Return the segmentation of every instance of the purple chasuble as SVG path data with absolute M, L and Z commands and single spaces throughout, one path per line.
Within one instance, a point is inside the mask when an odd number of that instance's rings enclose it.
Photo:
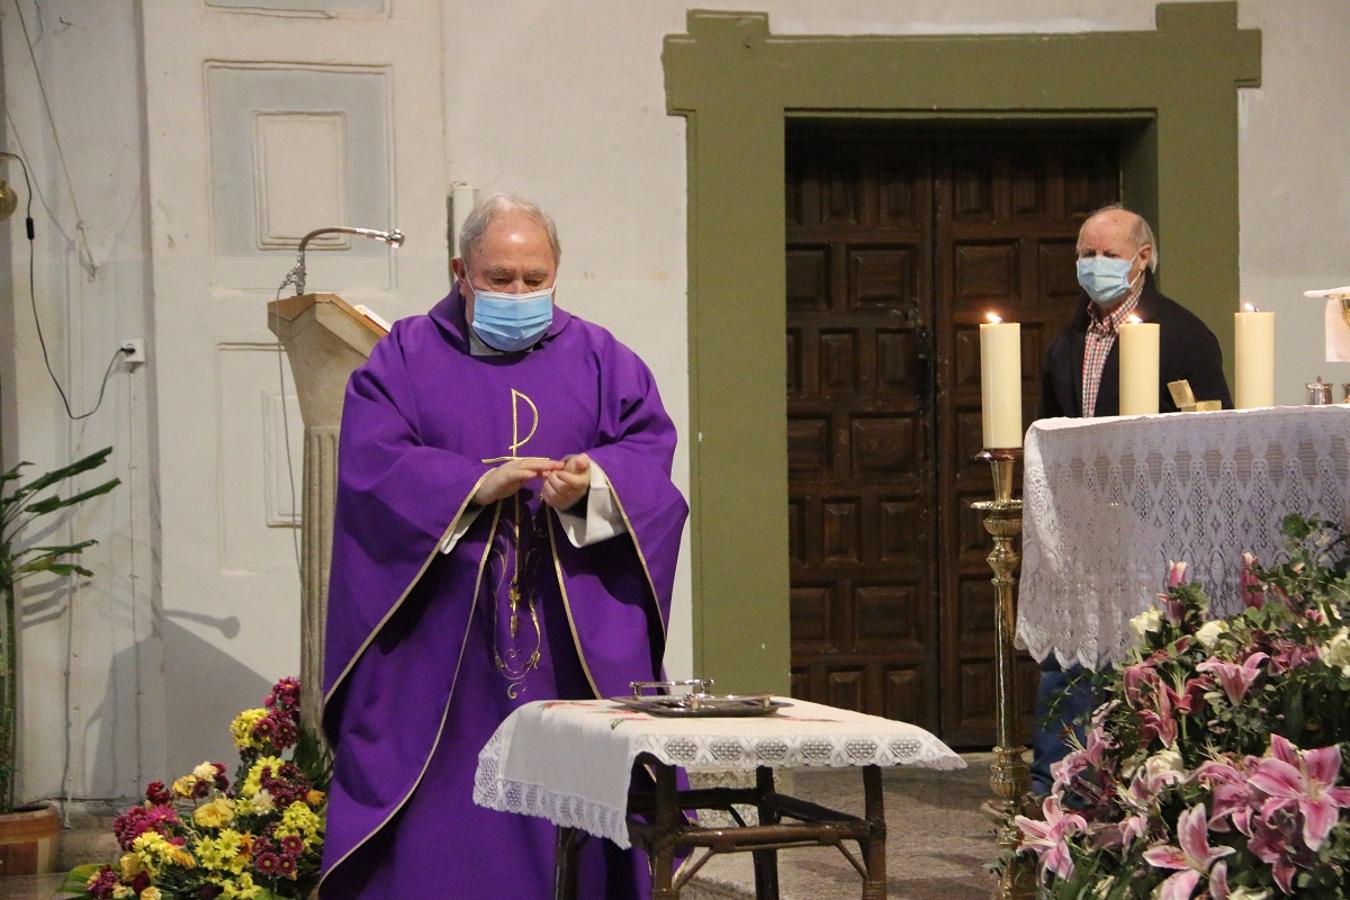
M 400 320 L 349 380 L 343 414 L 326 638 L 324 729 L 335 750 L 323 865 L 322 897 L 548 898 L 552 892 L 554 828 L 544 819 L 488 811 L 472 804 L 472 785 L 479 751 L 500 722 L 519 704 L 541 699 L 627 694 L 629 680 L 659 677 L 678 546 L 688 507 L 669 479 L 676 434 L 643 361 L 604 330 L 556 308 L 548 334 L 528 352 L 472 357 L 462 301 L 456 288 L 427 315 Z M 542 503 L 537 483 L 483 510 L 448 556 L 438 549 L 488 471 L 510 456 L 559 457 L 584 451 L 604 469 L 628 532 L 580 550 L 568 541 L 555 512 Z M 583 854 L 581 896 L 626 898 L 645 895 L 645 865 L 638 855 L 592 839 Z

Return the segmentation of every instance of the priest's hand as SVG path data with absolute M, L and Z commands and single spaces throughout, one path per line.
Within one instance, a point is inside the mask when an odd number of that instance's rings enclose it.
M 485 506 L 517 493 L 528 481 L 563 468 L 562 462 L 539 457 L 528 457 L 508 461 L 489 471 L 471 501 L 478 506 Z
M 549 506 L 558 511 L 569 510 L 587 496 L 590 483 L 590 471 L 591 461 L 585 453 L 564 457 L 561 463 L 561 468 L 548 472 L 544 476 L 542 495 L 543 499 Z

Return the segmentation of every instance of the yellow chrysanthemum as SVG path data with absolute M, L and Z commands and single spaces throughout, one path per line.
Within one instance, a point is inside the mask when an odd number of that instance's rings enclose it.
M 140 895 L 140 900 L 162 900 L 162 893 L 158 888 L 151 886 L 144 889 Z
M 312 789 L 306 793 L 306 802 L 312 807 L 318 807 L 325 801 L 326 797 L 325 793 L 316 789 Z
M 137 853 L 131 852 L 123 854 L 119 862 L 123 880 L 132 880 L 146 868 L 141 858 Z
M 307 850 L 323 830 L 323 823 L 315 813 L 302 801 L 294 801 L 283 813 L 281 821 L 275 829 L 275 834 L 279 837 L 296 834 L 302 838 Z
M 225 861 L 217 841 L 208 837 L 197 840 L 193 845 L 193 850 L 200 866 L 205 869 L 216 870 L 225 869 Z
M 144 869 L 149 872 L 151 876 L 158 876 L 164 864 L 172 864 L 174 847 L 158 832 L 148 831 L 138 836 L 133 843 L 133 850 L 138 857 Z
M 236 747 L 242 749 L 256 749 L 264 746 L 252 734 L 254 726 L 267 715 L 267 710 L 263 708 L 246 709 L 239 713 L 231 723 L 230 730 Z
M 241 833 L 229 828 L 222 830 L 217 838 L 202 838 L 195 843 L 194 847 L 199 865 L 208 869 L 220 871 L 228 871 L 238 874 L 249 863 L 249 854 L 243 843 Z
M 255 885 L 250 873 L 243 873 L 236 879 L 227 879 L 219 882 L 223 892 L 223 896 L 229 900 L 253 900 L 258 897 L 262 890 L 260 886 Z
M 197 778 L 193 775 L 186 775 L 174 781 L 172 788 L 174 794 L 180 797 L 190 797 L 197 783 Z
M 217 771 L 214 764 L 209 761 L 204 761 L 195 767 L 192 774 L 197 780 L 210 782 L 214 781 Z
M 261 778 L 264 768 L 269 769 L 274 773 L 278 772 L 284 764 L 283 760 L 275 756 L 265 756 L 258 759 L 250 769 L 239 792 L 242 797 L 249 798 L 255 798 L 261 789 Z
M 233 801 L 223 796 L 200 806 L 193 812 L 193 820 L 199 826 L 205 828 L 221 828 L 233 821 L 235 817 L 235 805 Z

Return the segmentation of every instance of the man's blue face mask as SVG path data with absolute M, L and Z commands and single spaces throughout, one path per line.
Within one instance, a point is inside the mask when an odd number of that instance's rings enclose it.
M 471 324 L 474 331 L 490 347 L 505 352 L 516 352 L 530 347 L 544 335 L 551 324 L 553 315 L 553 288 L 523 294 L 517 294 L 479 290 L 474 290 L 474 304 Z
M 1102 306 L 1109 306 L 1119 300 L 1131 289 L 1132 281 L 1128 275 L 1137 254 L 1129 260 L 1099 256 L 1079 258 L 1076 265 L 1078 282 L 1092 301 Z

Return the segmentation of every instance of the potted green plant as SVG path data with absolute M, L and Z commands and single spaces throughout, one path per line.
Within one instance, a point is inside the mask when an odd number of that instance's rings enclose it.
M 60 828 L 55 810 L 47 805 L 16 806 L 18 727 L 18 676 L 17 644 L 19 617 L 17 585 L 35 576 L 90 576 L 94 573 L 76 562 L 83 551 L 98 542 L 90 539 L 69 543 L 39 543 L 33 525 L 53 523 L 49 517 L 113 490 L 121 481 L 116 478 L 63 496 L 62 489 L 76 476 L 102 466 L 112 451 L 109 447 L 25 481 L 23 469 L 32 464 L 23 461 L 0 474 L 0 597 L 4 605 L 0 636 L 0 874 L 8 875 L 55 869 L 55 840 Z

